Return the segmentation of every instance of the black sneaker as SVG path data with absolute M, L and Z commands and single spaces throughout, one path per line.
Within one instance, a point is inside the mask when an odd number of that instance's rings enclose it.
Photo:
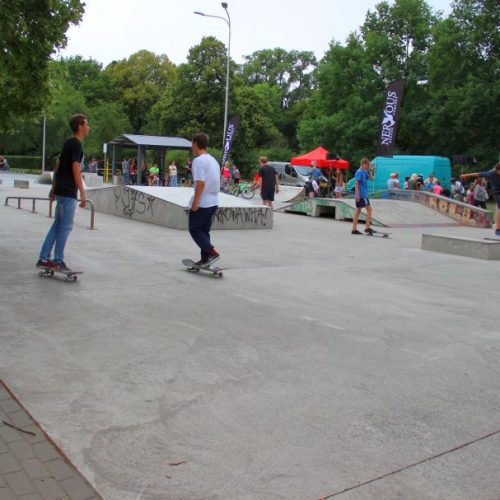
M 58 261 L 56 262 L 52 262 L 52 263 L 51 267 L 56 270 L 63 271 L 61 272 L 66 272 L 70 271 L 70 270 L 63 261 Z
M 361 235 L 362 233 L 356 229 L 354 230 L 353 231 L 352 229 L 351 234 L 356 235 Z
M 46 269 L 52 267 L 52 263 L 50 259 L 39 259 L 37 263 L 36 262 L 36 267 L 39 268 Z
M 370 228 L 367 228 L 364 230 L 365 234 L 369 235 L 373 235 L 376 231 L 374 231 L 374 230 Z

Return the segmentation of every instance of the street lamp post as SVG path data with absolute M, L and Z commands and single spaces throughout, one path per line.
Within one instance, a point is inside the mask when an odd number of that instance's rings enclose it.
M 230 58 L 231 36 L 231 22 L 228 10 L 228 3 L 222 1 L 221 6 L 226 11 L 227 19 L 221 16 L 210 15 L 197 11 L 193 13 L 199 15 L 206 17 L 209 17 L 223 20 L 228 26 L 229 31 L 227 55 L 226 74 L 225 101 L 224 120 L 222 145 L 222 149 L 224 150 L 225 138 L 227 129 L 228 113 L 229 80 L 230 76 Z

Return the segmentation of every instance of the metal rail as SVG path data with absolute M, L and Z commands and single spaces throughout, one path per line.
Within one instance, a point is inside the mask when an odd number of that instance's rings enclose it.
M 32 200 L 32 208 L 31 213 L 36 213 L 36 201 L 49 201 L 49 213 L 48 217 L 51 218 L 53 217 L 53 202 L 49 198 L 35 197 L 9 196 L 5 200 L 5 206 L 9 206 L 9 199 L 17 199 L 17 209 L 21 209 L 21 200 Z M 87 199 L 86 202 L 90 207 L 91 214 L 90 217 L 90 226 L 87 228 L 91 230 L 96 230 L 95 223 L 95 209 L 94 205 L 92 201 Z

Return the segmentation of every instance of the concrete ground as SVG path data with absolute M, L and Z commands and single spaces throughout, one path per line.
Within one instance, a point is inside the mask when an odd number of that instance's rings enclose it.
M 38 276 L 33 264 L 50 223 L 43 202 L 34 215 L 28 202 L 25 210 L 0 206 L 0 254 L 4 271 L 0 278 L 0 377 L 103 498 L 113 500 L 220 499 L 243 500 L 340 498 L 349 500 L 388 499 L 500 499 L 500 334 L 498 307 L 500 303 L 500 262 L 421 251 L 421 232 L 484 237 L 493 231 L 463 227 L 394 229 L 390 240 L 351 235 L 349 223 L 275 212 L 273 231 L 215 231 L 212 239 L 223 256 L 220 265 L 229 268 L 221 280 L 183 271 L 181 259 L 198 255 L 188 233 L 97 213 L 95 231 L 88 230 L 89 212 L 79 209 L 67 249 L 66 263 L 85 272 L 75 284 Z M 21 196 L 47 195 L 48 186 L 34 186 L 28 190 L 14 190 Z M 0 203 L 14 191 L 6 181 L 0 188 Z

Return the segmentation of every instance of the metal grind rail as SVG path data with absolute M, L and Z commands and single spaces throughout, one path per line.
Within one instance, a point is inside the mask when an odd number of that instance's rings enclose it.
M 32 200 L 32 208 L 31 213 L 36 213 L 36 201 L 49 201 L 49 213 L 48 217 L 51 218 L 53 217 L 53 202 L 49 198 L 35 197 L 12 196 L 8 196 L 5 200 L 5 206 L 9 206 L 9 199 L 17 200 L 17 209 L 22 209 L 21 200 Z M 90 207 L 91 214 L 90 215 L 90 226 L 87 228 L 91 230 L 96 230 L 95 223 L 95 208 L 93 202 L 90 200 L 86 200 L 86 202 Z

